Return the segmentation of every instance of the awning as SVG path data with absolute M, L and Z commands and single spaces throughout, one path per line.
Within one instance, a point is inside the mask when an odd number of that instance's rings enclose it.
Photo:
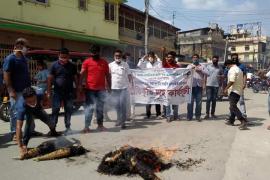
M 22 32 L 31 33 L 39 35 L 43 35 L 52 37 L 56 37 L 64 39 L 79 41 L 87 42 L 101 45 L 119 47 L 124 47 L 117 40 L 102 38 L 101 37 L 89 36 L 82 33 L 72 32 L 74 31 L 62 30 L 60 29 L 47 27 L 29 24 L 17 22 L 7 21 L 9 20 L 4 20 L 0 18 L 0 29 L 9 30 L 19 31 Z

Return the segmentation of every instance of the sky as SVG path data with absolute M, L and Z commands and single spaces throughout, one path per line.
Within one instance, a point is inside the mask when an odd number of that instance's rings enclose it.
M 207 27 L 209 26 L 209 23 L 217 23 L 225 32 L 229 32 L 230 25 L 244 24 L 249 23 L 262 22 L 262 35 L 270 35 L 270 0 L 150 0 L 150 14 L 169 23 L 173 24 L 173 13 L 175 13 L 174 25 L 184 31 L 192 29 Z M 128 0 L 127 4 L 140 10 L 144 11 L 144 0 Z

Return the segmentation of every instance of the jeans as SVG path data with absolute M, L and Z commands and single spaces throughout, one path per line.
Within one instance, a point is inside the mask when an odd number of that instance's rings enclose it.
M 17 105 L 17 99 L 20 99 L 22 95 L 22 92 L 16 92 L 16 99 L 15 99 L 11 97 L 10 98 L 10 132 L 14 134 L 16 132 L 16 128 L 17 114 L 16 103 Z
M 150 117 L 151 115 L 151 107 L 152 105 L 151 104 L 147 104 L 146 107 L 146 113 L 147 117 Z M 156 104 L 155 106 L 156 110 L 156 116 L 160 116 L 161 114 L 161 105 L 160 104 Z
M 71 124 L 71 117 L 73 109 L 73 101 L 72 92 L 69 94 L 65 94 L 55 91 L 53 92 L 52 107 L 52 113 L 51 118 L 55 125 L 56 126 L 58 122 L 58 118 L 61 105 L 62 101 L 63 102 L 64 108 L 64 117 L 65 125 L 66 129 L 69 129 Z
M 127 94 L 127 89 L 113 89 L 112 92 L 112 96 L 114 99 L 115 104 L 114 104 L 116 109 L 117 115 L 117 124 L 124 125 L 127 119 L 127 103 L 128 105 L 127 99 L 128 101 Z
M 168 118 L 171 118 L 169 117 L 173 116 L 175 120 L 176 119 L 178 118 L 178 105 L 167 105 L 169 106 L 165 106 L 166 111 L 165 114 L 167 115 L 164 115 Z M 172 107 L 173 113 L 170 112 L 172 112 L 171 109 Z
M 234 123 L 235 119 L 236 116 L 241 122 L 246 120 L 245 117 L 244 118 L 240 110 L 238 109 L 237 104 L 240 98 L 240 95 L 237 94 L 233 92 L 231 92 L 229 96 L 230 110 L 230 114 L 229 121 L 232 123 Z
M 86 98 L 85 103 L 86 104 L 85 111 L 85 128 L 89 128 L 89 127 L 91 123 L 95 106 L 96 106 L 96 110 L 97 122 L 99 126 L 102 126 L 103 124 L 103 115 L 105 98 L 106 94 L 105 90 L 91 90 L 87 89 L 85 93 Z
M 50 119 L 47 113 L 42 109 L 39 109 L 32 113 L 27 113 L 26 116 L 26 123 L 23 136 L 22 143 L 27 146 L 28 143 L 31 137 L 32 127 L 34 122 L 34 118 L 40 119 L 43 122 L 51 129 L 49 130 L 53 130 L 55 126 L 54 122 L 51 120 Z
M 201 114 L 202 104 L 202 87 L 197 86 L 192 88 L 192 92 L 191 103 L 188 103 L 187 108 L 187 119 L 192 119 L 193 117 L 194 101 L 196 101 L 195 114 L 196 118 L 200 118 Z
M 219 87 L 209 86 L 207 86 L 206 89 L 206 94 L 207 98 L 206 105 L 206 114 L 209 115 L 210 109 L 210 105 L 212 105 L 211 108 L 211 115 L 214 115 L 215 113 L 216 103 Z

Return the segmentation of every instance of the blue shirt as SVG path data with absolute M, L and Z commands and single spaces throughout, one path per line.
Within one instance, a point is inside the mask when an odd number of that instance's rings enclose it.
M 41 89 L 45 91 L 47 88 L 47 82 L 39 82 L 40 81 L 47 81 L 49 72 L 47 69 L 45 69 L 40 71 L 35 75 L 35 79 L 38 81 L 37 83 L 37 87 L 41 88 L 43 88 Z
M 242 70 L 244 77 L 247 73 L 247 69 L 245 65 L 241 63 L 241 64 L 238 65 L 238 67 Z
M 16 54 L 9 54 L 4 60 L 3 66 L 3 70 L 10 73 L 11 82 L 12 86 L 16 92 L 21 92 L 26 88 L 31 86 L 31 82 L 29 72 L 27 63 L 27 59 L 23 56 L 20 58 L 18 58 L 14 55 Z
M 25 120 L 25 116 L 28 115 L 34 115 L 42 110 L 42 107 L 40 103 L 41 98 L 37 97 L 37 105 L 35 107 L 31 107 L 26 104 L 24 99 L 23 96 L 20 96 L 16 104 L 17 114 L 17 120 Z
M 70 62 L 64 65 L 60 64 L 59 61 L 57 61 L 53 63 L 49 72 L 50 74 L 54 76 L 54 90 L 60 92 L 64 93 L 68 93 L 73 92 L 73 87 L 74 77 L 77 73 L 76 66 Z

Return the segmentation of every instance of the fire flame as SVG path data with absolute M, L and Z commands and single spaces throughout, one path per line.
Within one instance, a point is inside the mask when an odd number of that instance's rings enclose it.
M 154 151 L 155 154 L 159 157 L 165 160 L 171 160 L 174 155 L 178 150 L 177 148 L 165 148 L 155 147 L 150 149 L 153 151 Z

